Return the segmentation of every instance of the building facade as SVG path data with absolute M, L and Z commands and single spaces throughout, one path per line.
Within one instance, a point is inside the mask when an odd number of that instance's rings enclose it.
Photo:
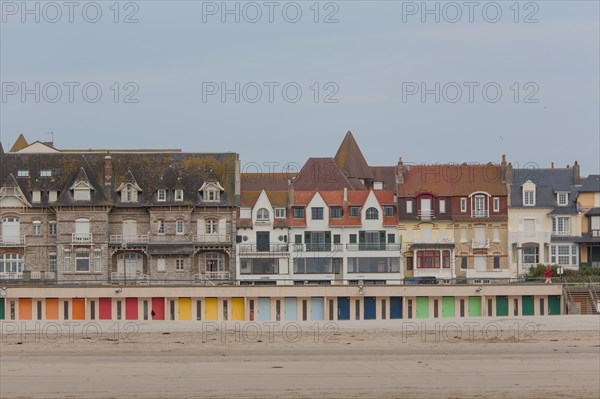
M 582 266 L 593 267 L 597 268 L 600 267 L 600 175 L 589 175 L 578 191 L 577 200 L 578 205 L 581 210 L 580 214 L 581 222 L 581 237 L 577 240 L 580 245 L 580 261 Z

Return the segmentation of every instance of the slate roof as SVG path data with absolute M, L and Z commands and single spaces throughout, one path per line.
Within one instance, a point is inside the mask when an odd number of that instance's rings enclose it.
M 483 191 L 495 196 L 502 196 L 507 195 L 507 186 L 502 180 L 502 170 L 500 165 L 491 163 L 487 164 L 460 164 L 408 165 L 402 166 L 404 183 L 397 183 L 397 197 L 414 197 L 419 194 L 427 192 L 440 196 L 468 196 L 474 192 Z
M 579 192 L 600 192 L 600 175 L 589 175 L 585 180 L 582 185 L 579 189 Z
M 340 190 L 346 188 L 350 190 L 354 190 L 357 182 L 353 185 L 340 169 L 333 158 L 309 158 L 294 181 L 293 186 L 295 190 L 300 191 Z
M 205 181 L 217 180 L 225 190 L 220 197 L 220 202 L 209 204 L 213 205 L 234 206 L 238 204 L 235 195 L 235 176 L 237 153 L 143 153 L 125 152 L 111 153 L 112 163 L 112 186 L 104 186 L 104 169 L 106 153 L 94 152 L 87 153 L 3 153 L 0 160 L 0 177 L 3 185 L 10 174 L 17 176 L 19 170 L 29 170 L 29 177 L 16 177 L 17 182 L 27 198 L 31 203 L 31 192 L 35 190 L 49 191 L 55 190 L 61 193 L 55 206 L 74 205 L 98 205 L 137 206 L 142 207 L 150 205 L 208 205 L 201 200 L 198 191 Z M 72 193 L 69 189 L 83 169 L 93 188 L 91 201 L 85 203 L 81 201 L 74 202 Z M 124 182 L 130 181 L 132 175 L 142 191 L 137 203 L 122 204 L 115 190 Z M 178 187 L 184 189 L 184 202 L 175 202 L 171 192 L 166 202 L 157 202 L 156 193 L 159 188 L 173 190 Z M 52 177 L 40 177 L 40 170 L 48 169 L 52 171 Z M 47 197 L 43 194 L 42 202 L 33 206 L 48 206 Z
M 287 190 L 292 181 L 297 175 L 297 173 L 287 173 L 283 172 L 269 173 L 259 173 L 241 173 L 241 191 L 262 191 L 263 189 L 267 191 L 280 191 Z
M 579 187 L 574 185 L 573 176 L 573 169 L 569 168 L 545 168 L 543 169 L 513 169 L 512 174 L 513 178 L 511 186 L 511 196 L 510 200 L 511 207 L 523 207 L 522 185 L 528 181 L 532 181 L 536 186 L 536 200 L 535 207 L 553 208 L 551 214 L 558 215 L 577 214 L 576 198 Z M 569 206 L 558 206 L 556 192 L 569 192 Z
M 334 158 L 336 163 L 344 174 L 349 178 L 366 179 L 373 179 L 374 176 L 372 171 L 365 159 L 352 133 L 348 130 Z

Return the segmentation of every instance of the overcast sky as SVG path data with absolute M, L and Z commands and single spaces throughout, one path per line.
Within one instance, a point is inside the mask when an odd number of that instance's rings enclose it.
M 395 164 L 400 156 L 411 162 L 499 162 L 503 152 L 516 167 L 531 162 L 547 168 L 553 160 L 559 167 L 580 160 L 583 174 L 600 172 L 599 83 L 599 3 L 595 1 L 572 1 L 504 2 L 475 2 L 472 9 L 462 3 L 428 2 L 428 9 L 439 9 L 439 15 L 424 13 L 422 2 L 360 1 L 314 2 L 227 2 L 227 8 L 240 11 L 226 14 L 221 2 L 179 1 L 120 2 L 118 15 L 112 1 L 99 2 L 100 18 L 94 5 L 81 1 L 72 9 L 28 1 L 32 14 L 25 13 L 22 2 L 3 2 L 0 46 L 2 91 L 0 133 L 5 149 L 23 132 L 29 140 L 48 140 L 51 130 L 58 148 L 174 148 L 202 152 L 239 151 L 243 163 L 256 162 L 303 163 L 308 156 L 333 156 L 347 129 L 353 132 L 370 165 Z

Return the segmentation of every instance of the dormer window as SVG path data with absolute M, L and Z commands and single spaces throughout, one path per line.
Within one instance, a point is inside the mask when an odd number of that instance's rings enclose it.
M 176 190 L 175 191 L 175 201 L 183 201 L 184 196 L 183 193 L 184 193 L 183 190 L 179 189 L 178 189 Z
M 29 170 L 19 170 L 17 174 L 18 177 L 29 177 Z
M 286 216 L 286 208 L 275 208 L 275 218 L 285 218 Z
M 48 200 L 51 204 L 52 203 L 57 201 L 58 193 L 57 191 L 52 190 L 48 192 Z
M 371 207 L 366 210 L 366 219 L 369 220 L 375 220 L 379 219 L 379 213 L 377 209 L 373 207 Z
M 166 200 L 166 190 L 164 189 L 159 189 L 157 192 L 157 201 L 160 202 L 165 202 Z
M 269 219 L 269 212 L 268 210 L 264 208 L 260 208 L 257 212 L 257 220 L 262 221 L 268 221 Z
M 207 196 L 206 200 L 209 201 L 218 201 L 219 199 L 219 192 L 216 190 L 207 190 L 206 192 Z
M 224 189 L 218 182 L 205 182 L 199 190 L 201 193 L 203 201 L 208 202 L 217 202 L 221 200 L 220 196 Z
M 35 203 L 40 203 L 41 201 L 41 191 L 40 191 L 37 190 L 32 192 L 32 202 Z
M 533 190 L 524 190 L 523 193 L 523 202 L 524 206 L 534 206 L 535 204 L 535 191 Z
M 52 175 L 52 171 L 48 169 L 42 169 L 40 172 L 40 177 L 51 177 Z
M 138 200 L 138 189 L 131 184 L 127 184 L 121 191 L 121 201 L 124 202 L 137 202 Z
M 558 206 L 564 206 L 568 205 L 568 193 L 566 192 L 561 192 L 557 193 L 557 202 Z

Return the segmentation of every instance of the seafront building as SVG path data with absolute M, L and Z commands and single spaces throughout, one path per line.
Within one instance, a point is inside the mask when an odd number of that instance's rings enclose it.
M 525 173 L 506 162 L 482 164 L 417 165 L 402 161 L 390 166 L 369 166 L 352 134 L 348 131 L 334 157 L 309 157 L 298 173 L 240 173 L 240 159 L 236 153 L 187 153 L 177 149 L 147 150 L 62 150 L 47 142 L 28 143 L 22 135 L 6 153 L 0 144 L 0 319 L 15 320 L 358 320 L 425 317 L 459 317 L 561 314 L 574 299 L 564 295 L 561 285 L 509 284 L 534 263 L 554 263 L 572 268 L 600 265 L 600 190 L 598 176 L 579 178 L 579 167 Z M 403 284 L 408 277 L 436 277 L 440 286 L 414 286 Z M 595 298 L 590 290 L 585 300 L 589 309 L 594 309 Z

